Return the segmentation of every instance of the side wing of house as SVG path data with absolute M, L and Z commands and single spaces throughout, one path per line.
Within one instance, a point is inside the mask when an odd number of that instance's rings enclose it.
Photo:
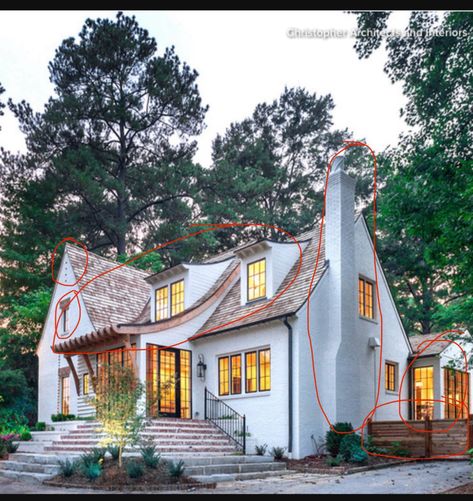
M 52 296 L 50 304 L 37 350 L 39 368 L 38 379 L 38 421 L 51 422 L 51 415 L 63 412 L 65 410 L 72 414 L 78 414 L 78 406 L 82 404 L 82 398 L 77 395 L 74 379 L 64 355 L 55 354 L 52 349 L 55 329 L 55 315 L 56 305 L 63 295 L 72 290 L 78 290 L 77 286 L 72 287 L 56 284 Z M 73 301 L 69 306 L 65 324 L 62 317 L 59 322 L 58 329 L 59 336 L 67 336 L 67 332 L 72 330 L 78 321 L 79 313 L 79 307 L 77 301 Z M 63 256 L 57 276 L 58 281 L 65 284 L 74 283 L 76 279 L 73 268 L 66 249 Z M 78 336 L 93 331 L 94 327 L 90 319 L 82 298 L 79 293 L 79 298 L 81 309 L 81 319 L 74 336 Z M 60 311 L 58 307 L 58 318 Z

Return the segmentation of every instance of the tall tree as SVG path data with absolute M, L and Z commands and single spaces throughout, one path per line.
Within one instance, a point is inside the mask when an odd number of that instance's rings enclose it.
M 448 12 L 440 16 L 430 12 L 411 12 L 405 37 L 382 30 L 388 27 L 389 12 L 366 12 L 357 14 L 359 28 L 379 28 L 372 37 L 360 37 L 354 46 L 360 57 L 367 57 L 384 44 L 388 55 L 385 71 L 393 82 L 402 82 L 408 105 L 401 111 L 411 129 L 401 137 L 399 147 L 387 152 L 383 168 L 386 184 L 379 202 L 380 228 L 385 235 L 381 242 L 384 260 L 390 263 L 390 270 L 404 316 L 412 320 L 411 328 L 423 333 L 454 326 L 473 326 L 473 196 L 473 150 L 471 142 L 473 135 L 473 14 L 465 12 Z
M 350 137 L 348 130 L 334 129 L 332 114 L 335 105 L 330 95 L 320 96 L 301 88 L 285 88 L 280 97 L 271 102 L 258 104 L 250 117 L 238 123 L 232 123 L 223 136 L 218 135 L 213 143 L 212 167 L 206 173 L 206 182 L 203 198 L 204 214 L 213 222 L 255 222 L 278 226 L 294 234 L 311 227 L 322 207 L 322 191 L 328 160 L 343 144 L 343 140 Z M 360 180 L 358 187 L 360 199 L 368 195 L 370 183 L 366 163 L 359 153 L 351 152 L 350 168 L 355 171 Z M 281 234 L 277 231 L 264 228 L 256 228 L 245 232 L 255 236 L 269 236 L 280 239 Z M 226 230 L 218 235 L 227 245 L 233 245 L 241 238 L 242 232 L 236 232 L 231 236 Z
M 159 221 L 163 216 L 162 208 L 170 201 L 192 199 L 197 167 L 191 162 L 197 144 L 191 138 L 201 133 L 206 108 L 202 104 L 196 82 L 198 72 L 181 63 L 172 46 L 157 56 L 157 42 L 132 18 L 119 13 L 114 21 L 106 19 L 87 19 L 78 39 L 68 38 L 61 44 L 49 66 L 50 76 L 56 95 L 49 100 L 42 113 L 35 113 L 27 103 L 9 103 L 25 134 L 29 152 L 43 177 L 48 173 L 59 180 L 66 196 L 57 201 L 90 221 L 85 238 L 92 249 L 106 247 L 122 255 L 139 242 L 150 221 Z

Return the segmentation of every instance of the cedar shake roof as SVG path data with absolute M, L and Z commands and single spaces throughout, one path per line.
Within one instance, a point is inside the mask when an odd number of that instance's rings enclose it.
M 428 342 L 436 338 L 441 333 L 432 333 L 428 334 L 423 334 L 411 336 L 408 338 L 414 352 L 412 358 L 416 356 L 418 352 L 425 348 Z M 433 356 L 439 355 L 442 352 L 448 347 L 450 343 L 446 342 L 436 342 L 433 343 L 425 349 L 420 357 Z M 449 333 L 446 333 L 445 335 L 438 339 L 450 339 Z M 419 348 L 420 344 L 424 342 L 424 344 Z
M 94 280 L 81 291 L 81 295 L 93 326 L 97 330 L 112 324 L 125 323 L 134 321 L 142 311 L 149 299 L 150 287 L 144 280 L 148 273 L 129 266 L 123 266 Z M 78 284 L 80 287 L 101 273 L 105 272 L 119 266 L 120 263 L 99 256 L 89 251 L 88 266 L 87 272 Z M 68 255 L 76 277 L 80 277 L 85 265 L 85 254 L 82 248 L 66 242 L 65 251 Z
M 308 290 L 316 259 L 320 229 L 318 225 L 315 229 L 296 237 L 300 241 L 310 239 L 307 245 L 303 251 L 302 264 L 299 274 L 288 290 L 268 307 L 249 317 L 240 320 L 225 327 L 218 327 L 224 324 L 249 314 L 261 308 L 272 301 L 272 299 L 263 300 L 241 306 L 240 279 L 236 282 L 211 316 L 196 334 L 203 337 L 227 330 L 231 330 L 263 321 L 269 320 L 296 313 L 307 300 Z M 317 284 L 327 267 L 325 260 L 325 244 L 323 231 L 321 250 L 318 268 L 314 281 L 312 292 Z M 288 286 L 296 275 L 299 264 L 298 258 L 292 268 L 281 284 L 275 295 L 276 296 Z M 202 334 L 210 330 L 213 332 Z

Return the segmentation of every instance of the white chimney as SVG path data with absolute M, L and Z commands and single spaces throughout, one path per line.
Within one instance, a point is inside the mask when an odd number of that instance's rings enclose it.
M 328 181 L 326 204 L 325 235 L 326 239 L 326 257 L 329 261 L 330 303 L 329 335 L 333 340 L 333 348 L 336 352 L 335 379 L 334 384 L 336 403 L 336 421 L 353 421 L 354 416 L 360 416 L 360 375 L 359 362 L 356 355 L 356 330 L 355 325 L 357 302 L 357 287 L 355 269 L 354 214 L 356 180 L 349 176 L 344 169 L 345 158 L 340 156 L 334 159 Z

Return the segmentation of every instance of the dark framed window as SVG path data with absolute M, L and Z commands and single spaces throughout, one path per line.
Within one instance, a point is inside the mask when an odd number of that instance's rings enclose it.
M 63 333 L 67 333 L 69 328 L 69 304 L 70 300 L 68 299 L 63 301 L 62 301 L 60 305 L 61 313 L 61 317 L 60 321 L 61 331 Z
M 241 394 L 241 354 L 238 354 L 231 356 L 231 394 Z
M 245 389 L 246 393 L 252 393 L 257 391 L 257 351 L 245 353 Z
M 271 388 L 271 375 L 270 352 L 270 348 L 258 351 L 259 373 L 259 391 L 269 391 Z
M 372 282 L 359 276 L 359 288 L 358 293 L 359 311 L 359 315 L 367 318 L 374 319 L 374 303 L 373 299 L 374 297 L 373 292 L 374 290 Z
M 83 376 L 83 395 L 88 395 L 90 392 L 90 384 L 89 373 L 84 373 Z
M 390 362 L 386 362 L 385 365 L 385 389 L 388 391 L 396 391 L 397 383 L 396 378 L 397 368 L 397 364 Z
M 229 357 L 225 356 L 218 359 L 219 386 L 219 395 L 222 396 L 229 395 Z
M 251 301 L 262 298 L 266 296 L 266 259 L 264 258 L 257 261 L 248 264 L 247 269 L 247 295 L 248 301 Z
M 168 286 L 165 286 L 155 290 L 155 317 L 156 321 L 162 320 L 168 318 L 169 315 L 168 310 Z
M 469 410 L 469 373 L 446 367 L 444 369 L 444 394 L 445 398 L 444 415 L 445 419 L 464 419 L 468 418 Z M 462 405 L 464 402 L 466 406 Z
M 171 284 L 171 317 L 180 313 L 184 310 L 184 280 L 180 280 Z

